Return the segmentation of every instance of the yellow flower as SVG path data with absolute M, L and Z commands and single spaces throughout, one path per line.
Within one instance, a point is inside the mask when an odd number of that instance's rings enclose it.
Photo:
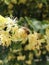
M 29 44 L 31 44 L 35 45 L 36 42 L 37 44 L 37 40 L 35 36 L 33 35 L 35 34 L 30 34 L 29 37 Z
M 6 24 L 2 23 L 0 25 L 0 30 L 3 30 L 6 26 Z
M 13 27 L 11 27 L 11 30 L 14 35 L 18 30 L 18 26 L 17 25 L 13 25 Z
M 31 65 L 32 61 L 30 60 L 26 60 L 25 62 L 29 65 Z
M 5 26 L 6 20 L 3 16 L 1 16 L 0 14 L 0 30 L 2 30 L 6 25 Z
M 11 40 L 14 41 L 18 41 L 18 33 L 17 32 L 11 36 Z
M 29 43 L 26 47 L 26 49 L 33 50 L 35 50 L 35 45 L 37 45 L 37 39 L 36 34 L 29 34 L 28 37 Z
M 49 53 L 49 45 L 46 45 L 46 49 Z
M 45 39 L 42 39 L 38 38 L 40 34 L 38 36 L 38 33 L 34 32 L 34 34 L 29 34 L 28 37 L 29 44 L 27 46 L 26 44 L 25 50 L 29 49 L 27 50 L 33 50 L 38 49 L 39 50 L 42 42 L 45 42 Z
M 11 41 L 9 33 L 6 31 L 0 31 L 0 37 L 1 45 L 3 46 L 7 46 L 8 47 L 11 43 Z
M 45 42 L 45 39 L 38 39 L 38 41 L 37 41 L 39 46 L 40 46 L 42 45 L 40 44 Z
M 14 21 L 9 17 L 7 17 L 5 18 L 7 22 L 6 23 L 6 24 L 11 25 L 15 24 L 14 23 Z
M 12 32 L 11 36 L 12 34 L 11 39 L 13 41 L 18 41 L 18 35 L 19 37 L 18 32 L 18 26 L 16 24 L 13 28 L 12 26 L 10 31 Z
M 6 22 L 6 19 L 2 16 L 0 14 L 0 23 L 2 23 Z
M 46 30 L 46 34 L 49 38 L 49 29 L 47 28 Z
M 49 44 L 49 29 L 47 27 L 46 32 L 45 39 L 46 39 L 48 46 Z
M 45 36 L 44 36 L 46 40 L 47 43 L 46 48 L 48 52 L 49 50 L 49 27 L 47 28 L 46 29 Z
M 7 25 L 7 29 L 8 31 L 13 30 L 11 31 L 15 30 L 15 32 L 18 28 L 18 25 L 13 21 L 15 20 L 13 20 L 8 17 L 5 19 L 7 20 L 6 25 Z
M 27 35 L 26 31 L 22 28 L 19 28 L 18 32 L 18 36 L 19 40 L 22 40 L 22 43 L 25 43 L 27 39 Z
M 17 57 L 17 60 L 25 60 L 25 55 L 23 56 L 21 55 Z

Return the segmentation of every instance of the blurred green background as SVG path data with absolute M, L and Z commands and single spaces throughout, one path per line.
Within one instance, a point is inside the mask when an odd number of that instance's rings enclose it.
M 49 0 L 0 0 L 0 14 L 4 16 L 8 16 L 12 17 L 12 16 L 20 18 L 21 17 L 25 17 L 25 16 L 38 19 L 39 20 L 49 19 Z

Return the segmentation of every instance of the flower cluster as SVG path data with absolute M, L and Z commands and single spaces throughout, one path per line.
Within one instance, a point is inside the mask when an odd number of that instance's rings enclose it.
M 0 45 L 4 47 L 4 46 L 8 48 L 9 46 L 11 46 L 13 43 L 12 42 L 14 42 L 13 48 L 14 48 L 14 50 L 12 50 L 13 53 L 16 53 L 17 52 L 17 50 L 19 50 L 21 52 L 23 49 L 25 51 L 29 50 L 29 51 L 33 51 L 33 56 L 36 56 L 37 57 L 40 58 L 42 55 L 46 55 L 47 54 L 47 51 L 49 53 L 49 27 L 48 27 L 45 29 L 45 34 L 41 34 L 41 33 L 36 32 L 33 30 L 33 32 L 30 32 L 29 28 L 26 27 L 20 26 L 17 23 L 18 21 L 13 20 L 11 18 L 8 17 L 5 17 L 5 18 L 3 16 L 0 15 Z M 24 60 L 25 57 L 25 53 L 24 56 L 22 56 L 22 53 L 20 53 L 20 55 L 17 58 L 18 61 L 19 59 L 22 60 L 22 58 L 21 57 L 24 57 L 23 60 Z M 20 47 L 20 44 L 21 44 L 21 50 L 17 49 L 18 46 Z M 15 42 L 17 45 L 16 45 L 16 48 L 14 48 Z M 21 41 L 21 43 L 16 43 L 16 42 Z M 29 55 L 28 55 L 29 57 L 32 58 L 30 57 L 30 52 Z M 11 48 L 10 48 L 10 51 L 11 51 Z M 24 45 L 24 46 L 23 45 Z M 23 47 L 22 47 L 23 46 Z M 32 55 L 31 55 L 32 56 Z M 14 57 L 15 58 L 15 57 Z M 20 57 L 20 58 L 19 58 Z
M 40 33 L 35 32 L 27 34 L 27 28 L 26 27 L 19 27 L 16 22 L 14 22 L 14 20 L 10 19 L 9 17 L 5 17 L 5 18 L 3 16 L 0 15 L 0 45 L 7 46 L 11 45 L 11 41 L 16 42 L 16 41 L 22 41 L 22 43 L 25 43 L 27 39 L 28 39 L 29 42 L 28 45 L 26 45 L 25 49 L 33 50 L 36 49 L 36 48 L 39 49 L 40 46 L 41 46 L 41 43 L 45 43 L 46 42 L 48 45 L 46 46 L 47 48 L 48 49 L 49 46 L 49 29 L 47 28 L 44 35 L 42 35 Z M 28 31 L 29 32 L 29 30 Z M 46 40 L 46 41 L 45 41 Z M 48 47 L 47 47 L 48 46 Z
M 0 45 L 5 46 L 9 47 L 7 46 L 11 45 L 11 41 L 15 42 L 16 41 L 22 41 L 24 43 L 25 42 L 27 38 L 27 34 L 23 28 L 24 27 L 19 28 L 17 24 L 15 23 L 17 22 L 13 22 L 15 21 L 9 18 L 10 17 L 5 18 L 0 15 Z

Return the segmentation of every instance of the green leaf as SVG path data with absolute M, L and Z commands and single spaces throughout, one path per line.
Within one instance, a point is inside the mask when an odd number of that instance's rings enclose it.
M 22 48 L 21 43 L 21 41 L 13 42 L 13 40 L 11 46 L 12 50 L 16 50 Z
M 42 0 L 43 3 L 47 3 L 47 0 Z

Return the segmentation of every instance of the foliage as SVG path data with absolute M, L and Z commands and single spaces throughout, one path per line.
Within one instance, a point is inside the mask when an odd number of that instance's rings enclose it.
M 4 17 L 0 15 L 0 65 L 35 65 L 38 63 L 34 63 L 37 58 L 39 62 L 40 60 L 42 60 L 40 61 L 44 63 L 47 65 L 49 63 L 46 64 L 45 61 L 46 63 L 47 58 L 49 55 L 49 22 L 48 22 L 45 20 L 43 20 L 43 22 L 30 18 L 26 17 L 23 18 L 22 16 L 19 20 L 15 20 L 14 18 L 14 20 L 8 17 Z M 41 63 L 39 63 L 41 64 L 43 63 Z
M 24 16 L 35 18 L 41 20 L 45 19 L 49 19 L 49 0 L 0 0 L 0 14 L 4 16 L 8 16 L 12 17 L 12 16 L 20 18 L 18 17 L 26 17 Z

